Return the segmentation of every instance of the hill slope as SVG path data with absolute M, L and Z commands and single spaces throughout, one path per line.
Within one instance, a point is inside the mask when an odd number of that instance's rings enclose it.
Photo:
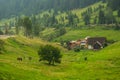
M 101 37 L 101 36 L 105 37 L 109 40 L 120 41 L 120 38 L 117 36 L 120 36 L 119 32 L 120 34 L 120 31 L 118 30 L 114 30 L 107 27 L 101 26 L 96 26 L 94 27 L 83 27 L 83 29 L 81 28 L 76 29 L 72 29 L 68 30 L 68 32 L 64 35 L 53 40 L 56 41 L 66 40 L 64 41 L 68 40 L 66 41 L 73 40 L 83 39 L 88 36 L 93 37 Z
M 61 64 L 54 66 L 50 66 L 45 64 L 45 62 L 38 62 L 39 56 L 38 58 L 37 51 L 38 49 L 40 44 L 44 44 L 44 42 L 37 39 L 29 39 L 22 37 L 18 37 L 14 38 L 10 38 L 6 40 L 5 41 L 6 44 L 5 45 L 6 52 L 4 54 L 0 54 L 0 80 L 74 80 L 78 79 L 83 80 L 106 80 L 119 80 L 120 76 L 120 68 L 119 70 L 120 64 L 120 51 L 119 53 L 120 47 L 120 42 L 118 42 L 100 51 L 95 52 L 93 51 L 86 51 L 84 50 L 78 53 L 76 53 L 72 51 L 63 51 L 65 50 L 61 48 L 63 56 Z M 19 57 L 25 57 L 22 62 L 16 60 L 17 57 L 21 56 Z M 30 62 L 28 59 L 29 56 L 32 56 L 33 59 Z M 84 57 L 86 56 L 88 57 L 88 61 L 84 61 Z

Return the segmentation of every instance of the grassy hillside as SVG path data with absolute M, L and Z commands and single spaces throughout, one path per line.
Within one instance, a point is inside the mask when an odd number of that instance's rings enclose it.
M 38 49 L 41 44 L 43 44 L 48 43 L 38 39 L 28 39 L 24 37 L 17 37 L 15 38 L 10 38 L 6 40 L 5 41 L 5 48 L 6 52 L 4 54 L 0 54 L 0 80 L 119 80 L 120 76 L 120 68 L 119 70 L 120 64 L 120 51 L 119 53 L 120 47 L 120 42 L 115 43 L 104 49 L 100 51 L 94 51 L 84 50 L 78 53 L 76 53 L 72 51 L 68 51 L 62 48 L 61 49 L 63 55 L 62 62 L 62 63 L 55 66 L 50 66 L 46 64 L 44 63 L 46 62 L 38 62 L 39 56 L 38 58 L 37 51 Z M 22 62 L 16 60 L 17 57 L 25 57 Z M 29 56 L 32 56 L 33 59 L 30 62 L 28 59 Z M 86 61 L 84 61 L 84 57 L 88 56 L 88 60 Z
M 111 29 L 109 28 L 108 30 L 108 27 L 98 26 L 94 26 L 96 27 L 82 27 L 85 29 L 80 28 L 76 29 L 69 29 L 67 33 L 64 35 L 56 39 L 54 39 L 54 41 L 67 40 L 74 40 L 83 39 L 88 36 L 93 37 L 101 37 L 102 36 L 107 38 L 108 40 L 112 40 L 119 41 L 120 39 L 118 36 L 120 36 L 119 32 L 120 34 L 120 31 L 118 30 Z
M 101 36 L 105 37 L 109 40 L 112 40 L 117 41 L 113 44 L 111 44 L 107 47 L 103 49 L 98 51 L 86 50 L 82 50 L 79 52 L 69 51 L 61 47 L 58 43 L 52 42 L 43 41 L 43 40 L 37 38 L 31 39 L 29 39 L 25 37 L 19 36 L 12 38 L 4 39 L 5 45 L 5 50 L 3 54 L 0 54 L 0 80 L 119 80 L 120 78 L 120 31 L 118 30 L 112 30 L 114 29 L 110 27 L 96 26 L 81 26 L 84 25 L 82 18 L 81 13 L 85 11 L 88 8 L 86 8 L 79 10 L 79 9 L 71 11 L 73 12 L 71 13 L 76 13 L 79 17 L 81 20 L 78 27 L 70 28 L 68 27 L 66 28 L 67 32 L 66 34 L 53 40 L 54 41 L 60 42 L 62 40 L 72 40 L 83 39 L 88 36 L 94 37 L 97 36 Z M 41 45 L 45 45 L 46 44 L 50 44 L 59 47 L 63 56 L 61 64 L 56 64 L 58 65 L 52 66 L 49 65 L 45 62 L 39 62 L 39 57 L 37 53 L 38 50 Z M 39 34 L 41 35 L 40 36 L 44 38 L 49 37 L 52 33 L 52 37 L 55 33 L 55 28 L 47 28 Z M 102 3 L 100 2 L 98 3 L 89 7 L 93 7 L 91 8 L 97 7 Z M 94 17 L 98 14 L 98 11 L 93 14 L 92 13 L 92 17 L 91 21 L 93 21 Z M 60 16 L 66 16 L 66 14 L 64 13 L 57 16 L 58 20 Z M 23 57 L 23 61 L 18 61 L 17 58 L 19 57 Z M 5 23 L 9 21 L 5 20 L 6 21 L 3 20 L 0 24 L 0 25 Z M 29 57 L 33 57 L 32 58 L 31 62 L 28 58 Z M 87 57 L 88 61 L 85 61 L 85 57 Z M 113 13 L 116 15 L 116 12 Z M 65 19 L 65 23 L 67 22 Z M 106 4 L 102 4 L 105 5 L 106 7 Z

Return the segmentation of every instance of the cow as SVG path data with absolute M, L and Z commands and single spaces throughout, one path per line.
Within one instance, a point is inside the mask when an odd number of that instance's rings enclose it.
M 22 61 L 22 58 L 20 57 L 17 58 L 18 61 Z
M 87 61 L 87 57 L 85 57 L 84 60 Z
M 28 58 L 31 62 L 32 58 L 32 57 L 28 57 Z

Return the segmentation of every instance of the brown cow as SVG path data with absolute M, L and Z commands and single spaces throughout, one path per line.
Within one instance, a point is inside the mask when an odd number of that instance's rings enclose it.
M 85 57 L 84 60 L 87 61 L 87 57 Z
M 17 58 L 18 61 L 22 61 L 22 58 L 20 57 Z
M 28 57 L 28 58 L 31 62 L 32 58 L 32 57 Z

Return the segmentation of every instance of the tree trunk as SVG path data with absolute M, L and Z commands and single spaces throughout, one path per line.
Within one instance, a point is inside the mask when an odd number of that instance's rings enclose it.
M 52 65 L 54 65 L 54 59 L 52 62 Z
M 51 65 L 51 60 L 49 60 L 49 65 Z

